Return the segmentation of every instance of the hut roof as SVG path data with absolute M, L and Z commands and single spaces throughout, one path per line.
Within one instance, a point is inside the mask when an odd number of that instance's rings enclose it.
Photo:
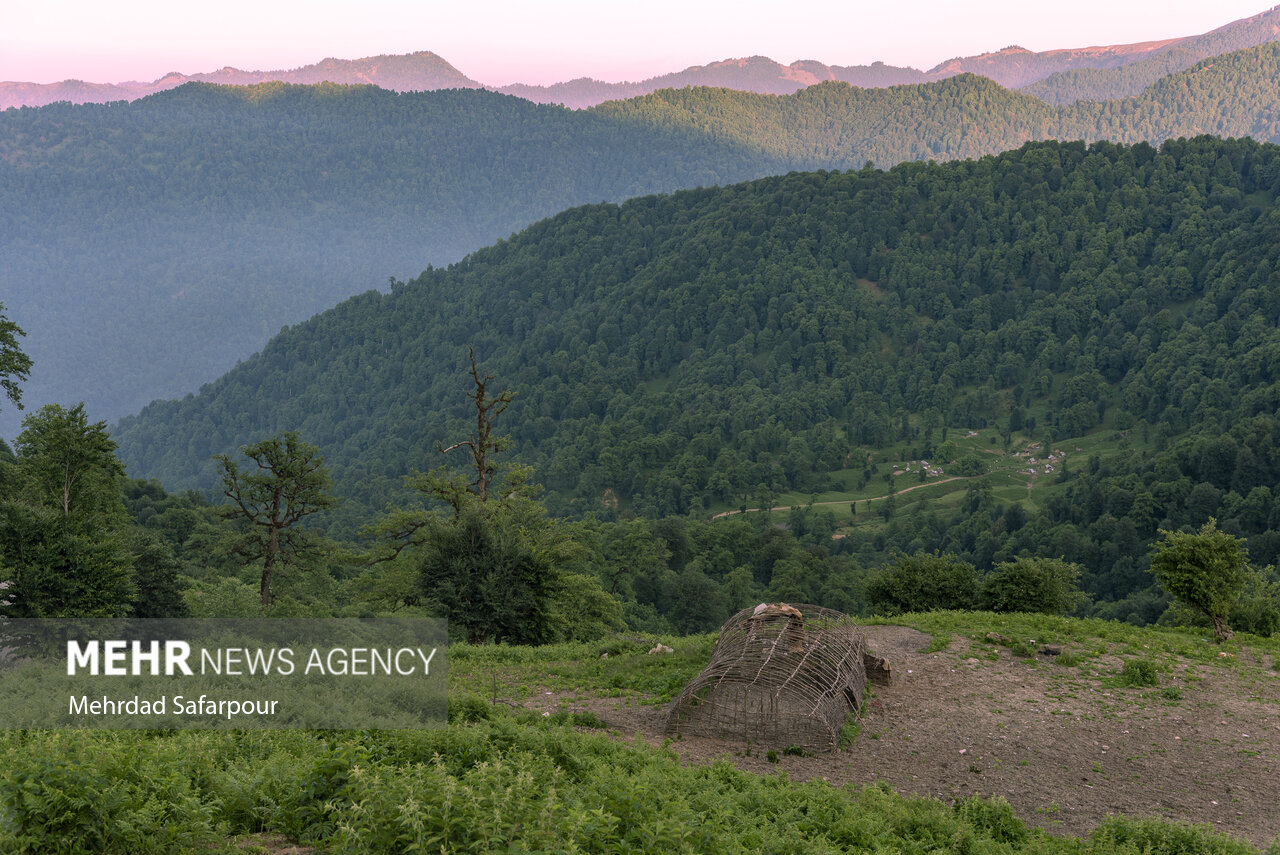
M 814 605 L 763 604 L 741 611 L 725 621 L 709 665 L 689 684 L 671 706 L 667 730 L 672 733 L 749 740 L 755 743 L 820 750 L 835 746 L 848 715 L 862 707 L 866 681 L 864 637 L 850 616 Z

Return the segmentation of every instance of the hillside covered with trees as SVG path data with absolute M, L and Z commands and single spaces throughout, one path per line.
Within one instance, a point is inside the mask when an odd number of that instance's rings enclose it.
M 1280 31 L 1280 10 L 1273 8 L 1200 35 L 1174 40 L 1169 43 L 1151 45 L 1151 50 L 1125 55 L 1120 62 L 1090 62 L 1084 58 L 1072 67 L 1065 67 L 1018 86 L 1023 91 L 1053 104 L 1064 104 L 1079 100 L 1106 101 L 1137 95 L 1159 79 L 1187 68 L 1205 59 L 1275 41 Z
M 853 491 L 895 477 L 877 466 L 891 459 L 962 459 L 953 439 L 967 431 L 1071 447 L 1090 435 L 1116 438 L 1102 453 L 1061 467 L 1053 490 L 1013 502 L 982 488 L 984 461 L 951 460 L 960 476 L 974 478 L 955 514 L 903 498 L 878 527 L 832 542 L 831 511 L 799 509 L 791 530 L 870 564 L 897 550 L 949 550 L 983 569 L 1023 553 L 1080 562 L 1087 591 L 1117 601 L 1149 586 L 1145 558 L 1157 529 L 1198 526 L 1214 516 L 1264 564 L 1280 553 L 1278 379 L 1271 353 L 1280 352 L 1275 193 L 1280 190 L 1280 148 L 1204 137 L 1161 146 L 1038 142 L 983 160 L 789 176 L 568 211 L 446 269 L 434 269 L 386 294 L 368 292 L 277 336 L 264 351 L 193 397 L 155 404 L 114 431 L 128 471 L 180 487 L 211 487 L 214 455 L 280 430 L 296 430 L 325 451 L 352 527 L 401 491 L 402 476 L 440 462 L 436 442 L 467 434 L 466 347 L 518 394 L 504 416 L 514 459 L 534 466 L 553 513 L 664 517 L 770 505 L 779 494 Z
M 969 74 L 925 85 L 866 90 L 830 82 L 790 96 L 764 96 L 714 89 L 673 90 L 577 112 L 471 89 L 399 95 L 374 88 L 267 84 L 246 89 L 194 84 L 130 104 L 45 107 L 0 113 L 0 287 L 13 318 L 29 331 L 34 368 L 26 392 L 33 403 L 83 400 L 98 417 L 117 418 L 155 399 L 191 391 L 262 346 L 273 333 L 353 294 L 443 264 L 569 206 L 694 186 L 720 185 L 795 169 L 847 169 L 917 160 L 977 157 L 1043 138 L 1151 141 L 1202 133 L 1275 139 L 1280 106 L 1273 82 L 1280 73 L 1280 47 L 1268 45 L 1226 56 L 1163 80 L 1139 98 L 1056 108 Z M 0 413 L 0 435 L 16 436 L 17 419 Z
M 696 185 L 731 182 L 787 169 L 786 163 L 732 143 L 708 141 L 702 133 L 624 126 L 617 121 L 476 90 L 401 95 L 370 87 L 307 87 L 272 84 L 243 89 L 192 84 L 132 104 L 56 106 L 0 112 L 0 289 L 13 318 L 27 330 L 35 369 L 26 393 L 33 402 L 84 400 L 95 414 L 114 419 L 158 397 L 184 394 L 228 369 L 280 329 L 358 292 L 418 273 L 430 263 L 445 263 L 545 216 L 574 205 Z M 0 435 L 16 436 L 16 420 L 6 413 Z

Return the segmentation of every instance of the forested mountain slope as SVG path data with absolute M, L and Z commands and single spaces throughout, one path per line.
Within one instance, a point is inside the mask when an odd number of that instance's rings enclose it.
M 350 295 L 446 262 L 568 206 L 696 185 L 732 182 L 788 169 L 788 162 L 693 130 L 650 128 L 477 90 L 400 95 L 371 87 L 301 87 L 272 84 L 243 89 L 193 84 L 130 104 L 45 107 L 0 113 L 0 292 L 12 318 L 28 332 L 25 347 L 36 364 L 27 391 L 28 404 L 84 400 L 95 417 L 117 418 L 158 397 L 182 394 L 213 378 L 256 350 L 285 323 L 296 322 Z M 0 437 L 17 435 L 16 413 L 0 412 Z
M 1137 97 L 1107 102 L 1080 102 L 1056 108 L 1028 95 L 1008 90 L 985 78 L 967 74 L 934 83 L 868 90 L 833 83 L 822 84 L 784 98 L 713 89 L 664 90 L 644 97 L 601 105 L 595 112 L 627 117 L 641 124 L 702 130 L 721 138 L 742 141 L 764 151 L 817 165 L 839 166 L 862 157 L 884 167 L 904 160 L 966 158 L 1011 148 L 1031 139 L 1102 139 L 1130 143 L 1209 133 L 1280 140 L 1280 96 L 1274 82 L 1280 78 L 1280 43 L 1271 43 L 1214 58 L 1161 80 Z
M 1113 67 L 1100 63 L 1061 69 L 1020 87 L 1025 92 L 1053 104 L 1064 104 L 1079 100 L 1105 101 L 1136 95 L 1158 80 L 1208 58 L 1274 41 L 1280 37 L 1280 7 L 1274 7 L 1257 15 L 1237 21 L 1202 35 L 1175 40 Z M 966 70 L 982 73 L 980 69 L 972 67 Z
M 894 517 L 896 545 L 954 549 L 987 566 L 1000 550 L 1023 548 L 1086 563 L 1093 589 L 1117 596 L 1140 587 L 1138 561 L 1156 527 L 1198 523 L 1212 513 L 1247 536 L 1263 561 L 1280 551 L 1280 506 L 1269 492 L 1280 477 L 1280 224 L 1280 147 L 1204 137 L 1162 146 L 1038 142 L 993 158 L 852 172 L 803 174 L 570 210 L 444 270 L 431 270 L 389 294 L 367 293 L 280 334 L 266 349 L 193 397 L 153 404 L 114 433 L 131 475 L 159 477 L 172 487 L 213 484 L 212 455 L 279 430 L 296 429 L 321 447 L 352 510 L 379 508 L 409 470 L 437 465 L 436 442 L 467 435 L 465 353 L 474 344 L 484 367 L 519 393 L 503 420 L 518 459 L 535 465 L 559 511 L 624 509 L 647 515 L 681 514 L 718 503 L 736 506 L 771 492 L 824 490 L 877 449 L 907 438 L 927 456 L 941 426 L 1020 429 L 1035 414 L 1044 438 L 1057 444 L 1109 424 L 1154 439 L 1151 453 L 1130 452 L 1067 481 L 1070 495 L 1013 522 L 978 492 L 962 518 Z
M 359 291 L 441 264 L 571 205 L 700 185 L 721 184 L 799 169 L 860 168 L 868 159 L 884 167 L 905 160 L 977 157 L 1043 138 L 1154 141 L 1202 133 L 1275 139 L 1280 132 L 1280 47 L 1271 44 L 1218 58 L 1159 82 L 1137 98 L 1056 108 L 969 74 L 930 84 L 866 90 L 829 82 L 790 96 L 764 96 L 719 89 L 672 90 L 587 111 L 570 111 L 472 89 L 399 95 L 371 88 L 263 86 L 241 89 L 194 84 L 135 103 L 11 111 L 0 114 L 0 289 L 13 319 L 26 329 L 35 368 L 27 392 L 29 403 L 85 401 L 95 416 L 114 418 L 213 378 L 264 343 L 272 332 Z M 0 412 L 0 435 L 16 435 L 16 416 Z

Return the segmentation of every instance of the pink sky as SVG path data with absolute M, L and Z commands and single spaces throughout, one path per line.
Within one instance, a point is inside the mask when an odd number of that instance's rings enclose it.
M 749 0 L 650 0 L 640 5 L 581 0 L 539 3 L 534 0 L 360 0 L 223 0 L 217 3 L 177 3 L 172 0 L 5 0 L 0 22 L 0 80 L 52 82 L 72 77 L 97 82 L 155 79 L 170 71 L 197 73 L 229 65 L 248 70 L 295 68 L 330 56 L 347 59 L 430 49 L 482 84 L 549 83 L 584 75 L 607 80 L 636 80 L 720 59 L 760 54 L 785 63 L 810 58 L 829 64 L 854 65 L 877 61 L 925 69 L 951 57 L 986 52 L 1015 43 L 1034 50 L 1130 42 L 1197 34 L 1269 8 L 1256 0 L 1074 0 L 1070 5 L 1006 0 L 911 0 L 897 3 L 820 0 L 795 4 Z

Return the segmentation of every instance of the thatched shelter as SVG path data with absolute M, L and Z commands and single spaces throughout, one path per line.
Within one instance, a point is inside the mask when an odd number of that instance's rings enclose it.
M 814 605 L 765 604 L 736 613 L 723 626 L 709 665 L 687 686 L 673 704 L 666 727 L 669 733 L 747 740 L 755 744 L 783 748 L 794 745 L 812 751 L 835 747 L 848 716 L 862 706 L 866 682 L 864 637 L 850 616 Z

